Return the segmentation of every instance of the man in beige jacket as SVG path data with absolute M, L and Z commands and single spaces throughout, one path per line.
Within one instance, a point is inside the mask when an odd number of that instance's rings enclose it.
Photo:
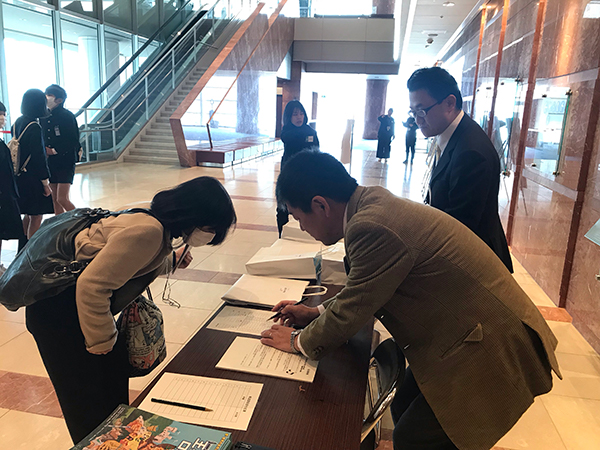
M 350 338 L 375 315 L 389 331 L 409 361 L 406 377 L 392 406 L 395 423 L 394 449 L 448 449 L 475 450 L 489 449 L 510 429 L 533 402 L 534 397 L 548 392 L 552 386 L 551 370 L 560 375 L 554 350 L 558 342 L 538 310 L 490 248 L 463 224 L 437 209 L 394 196 L 383 187 L 360 187 L 335 158 L 319 152 L 304 152 L 291 159 L 281 173 L 277 183 L 278 200 L 285 202 L 303 229 L 328 246 L 344 238 L 350 269 L 344 289 L 320 309 L 280 304 L 284 324 L 306 326 L 299 334 L 288 326 L 276 325 L 262 333 L 262 342 L 285 351 L 300 351 L 312 359 L 320 359 Z

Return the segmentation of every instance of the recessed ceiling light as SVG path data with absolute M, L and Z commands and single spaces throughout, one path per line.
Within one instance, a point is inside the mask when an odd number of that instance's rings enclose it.
M 451 7 L 455 6 L 455 3 L 451 1 L 447 1 L 443 3 L 443 6 L 446 7 Z

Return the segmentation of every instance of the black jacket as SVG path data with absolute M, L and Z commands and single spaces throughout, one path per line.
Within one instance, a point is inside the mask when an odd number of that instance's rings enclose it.
M 78 153 L 81 147 L 80 143 L 79 130 L 77 122 L 73 113 L 63 107 L 62 103 L 53 109 L 50 116 L 40 119 L 40 123 L 43 129 L 45 145 L 53 148 L 58 153 L 56 156 L 69 161 L 76 162 L 78 158 Z
M 20 143 L 20 159 L 23 164 L 30 155 L 31 157 L 25 168 L 28 175 L 38 180 L 49 179 L 49 170 L 48 170 L 44 143 L 41 129 L 37 119 L 23 115 L 17 119 L 12 128 L 12 133 L 13 137 L 17 137 L 21 136 Z M 30 122 L 36 122 L 29 127 L 25 130 Z M 24 130 L 25 132 L 21 135 Z
M 307 124 L 297 127 L 291 123 L 284 126 L 281 133 L 281 139 L 284 144 L 284 153 L 282 159 L 282 165 L 286 163 L 291 157 L 303 150 L 315 147 L 315 148 L 319 148 L 319 142 L 316 131 Z
M 514 271 L 504 232 L 498 213 L 498 198 L 501 169 L 497 152 L 487 135 L 475 121 L 464 115 L 448 143 L 439 161 L 431 175 L 429 192 L 425 202 L 447 213 L 464 224 L 482 239 L 498 256 L 509 270 Z

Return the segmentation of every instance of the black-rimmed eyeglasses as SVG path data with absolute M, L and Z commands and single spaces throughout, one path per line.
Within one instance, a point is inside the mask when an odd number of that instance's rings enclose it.
M 412 110 L 412 109 L 408 111 L 408 115 L 416 119 L 417 117 L 424 118 L 431 109 L 440 104 L 445 100 L 445 98 L 428 107 L 423 109 L 416 110 Z

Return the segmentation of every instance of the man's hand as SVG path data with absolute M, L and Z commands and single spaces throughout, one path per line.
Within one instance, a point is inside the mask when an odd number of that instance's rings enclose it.
M 281 325 L 288 326 L 297 325 L 303 327 L 307 325 L 320 315 L 317 308 L 308 307 L 304 305 L 296 305 L 294 301 L 281 301 L 272 308 L 272 311 L 281 313 L 279 317 L 274 319 L 277 324 L 278 321 Z
M 49 156 L 56 155 L 58 154 L 54 148 L 46 146 L 46 154 Z
M 286 352 L 295 352 L 291 347 L 290 342 L 291 334 L 294 329 L 290 327 L 286 327 L 278 325 L 273 325 L 270 329 L 264 330 L 261 334 L 261 343 L 265 345 L 273 347 Z

